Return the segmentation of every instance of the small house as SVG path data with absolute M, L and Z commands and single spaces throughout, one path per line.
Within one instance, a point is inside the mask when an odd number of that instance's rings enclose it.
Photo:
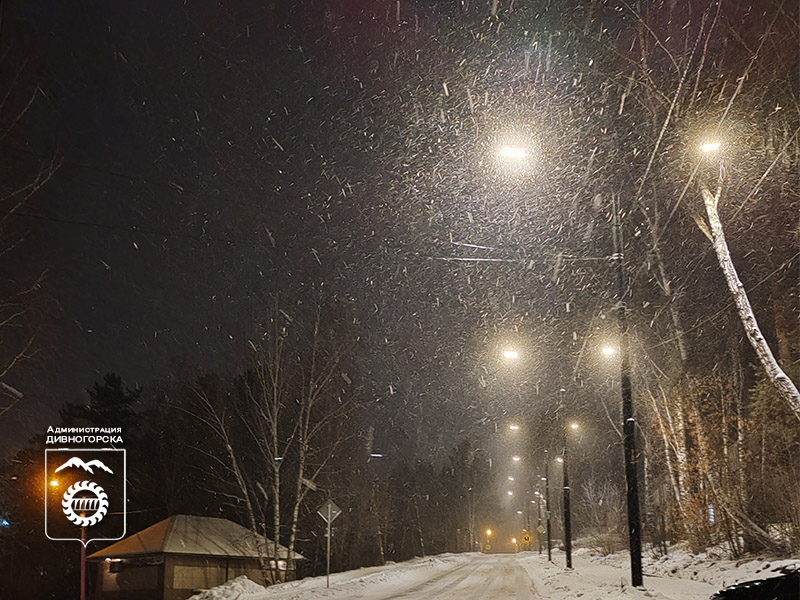
M 96 594 L 97 600 L 185 600 L 197 591 L 215 586 L 242 575 L 262 585 L 296 579 L 296 561 L 304 558 L 295 552 L 290 559 L 287 547 L 279 545 L 276 552 L 272 541 L 226 519 L 185 515 L 174 515 L 90 555 L 87 559 L 98 563 Z

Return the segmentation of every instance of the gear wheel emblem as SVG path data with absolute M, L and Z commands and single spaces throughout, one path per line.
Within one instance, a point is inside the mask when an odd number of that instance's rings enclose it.
M 107 494 L 101 486 L 89 480 L 83 480 L 75 483 L 69 487 L 62 497 L 62 509 L 68 520 L 80 527 L 86 527 L 95 525 L 105 517 L 109 504 Z

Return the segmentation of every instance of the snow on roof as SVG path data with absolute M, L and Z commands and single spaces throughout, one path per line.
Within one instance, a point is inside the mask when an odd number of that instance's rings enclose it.
M 274 553 L 274 542 L 226 519 L 187 515 L 174 515 L 141 531 L 92 554 L 87 558 L 94 559 L 155 554 L 187 554 L 196 555 L 256 558 L 260 555 L 272 558 Z M 284 545 L 278 545 L 279 558 L 286 558 L 288 550 Z M 295 560 L 304 560 L 303 556 L 296 552 L 292 554 Z M 264 550 L 259 553 L 259 547 Z

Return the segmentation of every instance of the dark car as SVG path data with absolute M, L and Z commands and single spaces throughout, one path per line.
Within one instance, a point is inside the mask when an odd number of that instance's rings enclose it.
M 710 600 L 800 600 L 800 570 L 792 570 L 775 577 L 743 582 L 726 588 L 715 593 Z

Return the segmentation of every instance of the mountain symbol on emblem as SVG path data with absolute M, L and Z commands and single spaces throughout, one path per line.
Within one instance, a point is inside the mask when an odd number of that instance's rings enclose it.
M 111 474 L 114 472 L 101 461 L 97 459 L 92 460 L 86 463 L 79 457 L 72 457 L 66 462 L 54 470 L 58 472 L 63 469 L 71 467 L 75 467 L 83 469 L 92 474 L 94 474 L 93 467 L 97 467 Z

